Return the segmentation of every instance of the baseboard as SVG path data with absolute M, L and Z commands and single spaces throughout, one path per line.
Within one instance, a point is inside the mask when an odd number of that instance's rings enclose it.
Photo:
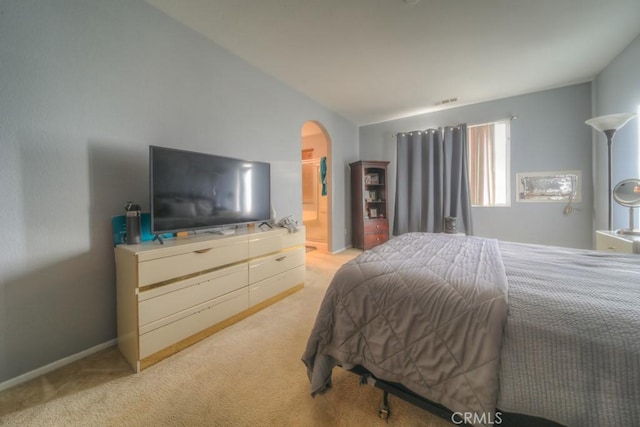
M 95 346 L 70 356 L 58 360 L 49 364 L 0 383 L 0 392 L 31 380 L 40 376 L 46 374 L 69 364 L 84 358 L 92 354 L 115 345 L 117 344 L 117 339 L 113 339 L 109 341 Z
M 345 250 L 353 248 L 352 247 L 352 245 L 347 245 L 347 246 L 341 249 L 331 252 L 331 254 L 338 254 L 345 251 Z

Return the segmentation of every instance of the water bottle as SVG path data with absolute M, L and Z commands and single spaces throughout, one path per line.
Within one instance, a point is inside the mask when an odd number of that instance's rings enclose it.
M 132 202 L 128 202 L 125 206 L 126 216 L 126 244 L 136 244 L 140 243 L 141 237 L 141 210 L 139 205 Z

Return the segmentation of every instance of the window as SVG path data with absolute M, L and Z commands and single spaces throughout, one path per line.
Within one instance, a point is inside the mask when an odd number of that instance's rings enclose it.
M 509 165 L 510 161 L 509 150 L 509 120 L 470 126 L 468 128 L 470 193 L 472 206 L 510 206 Z

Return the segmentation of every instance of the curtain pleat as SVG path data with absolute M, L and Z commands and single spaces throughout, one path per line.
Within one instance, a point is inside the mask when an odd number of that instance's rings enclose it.
M 451 216 L 460 218 L 458 229 L 472 235 L 472 227 L 468 167 L 467 132 L 466 124 L 421 132 L 401 133 L 397 135 L 397 158 L 396 199 L 393 229 L 393 234 L 398 235 L 410 232 L 442 232 L 444 228 L 444 217 Z
M 397 156 L 396 160 L 397 164 L 396 188 L 394 226 L 394 230 L 402 230 L 399 234 L 407 233 L 408 227 L 408 219 L 410 192 L 410 175 L 408 171 L 410 155 L 410 148 L 408 139 L 399 135 L 397 141 Z M 398 211 L 403 213 L 401 218 L 398 217 Z M 400 193 L 397 189 L 401 189 Z

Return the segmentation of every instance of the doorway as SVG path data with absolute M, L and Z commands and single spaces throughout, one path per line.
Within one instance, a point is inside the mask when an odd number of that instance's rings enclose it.
M 331 146 L 330 139 L 324 127 L 318 121 L 308 121 L 302 126 L 301 135 L 302 146 L 301 151 L 302 173 L 302 221 L 306 230 L 306 246 L 308 252 L 312 251 L 331 252 L 331 196 L 332 192 L 331 185 Z

